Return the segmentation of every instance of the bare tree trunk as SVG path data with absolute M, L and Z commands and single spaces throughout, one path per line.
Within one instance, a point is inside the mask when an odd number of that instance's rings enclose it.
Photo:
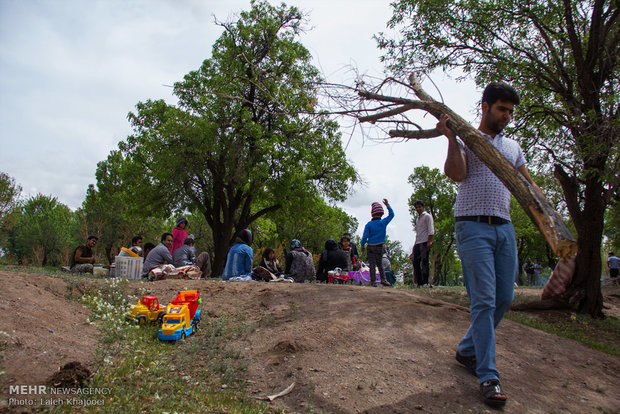
M 212 258 L 212 268 L 211 277 L 220 277 L 222 274 L 226 263 L 228 252 L 230 248 L 233 230 L 233 226 L 232 222 L 227 222 L 223 223 L 216 223 L 213 230 L 214 254 Z

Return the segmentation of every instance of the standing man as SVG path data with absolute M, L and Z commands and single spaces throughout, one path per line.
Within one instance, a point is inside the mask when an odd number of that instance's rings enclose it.
M 93 273 L 94 265 L 97 262 L 93 254 L 92 250 L 97 243 L 98 238 L 92 235 L 87 238 L 86 244 L 79 246 L 75 249 L 71 258 L 70 268 L 72 272 L 81 273 Z
M 479 379 L 481 395 L 485 403 L 491 406 L 504 406 L 507 398 L 500 385 L 500 376 L 496 366 L 495 329 L 511 306 L 514 283 L 518 268 L 515 233 L 510 218 L 510 192 L 482 161 L 462 142 L 448 126 L 449 117 L 443 113 L 437 125 L 437 130 L 448 138 L 448 151 L 444 172 L 450 178 L 461 183 L 454 208 L 457 248 L 462 264 L 464 279 L 471 305 L 469 329 L 458 345 L 456 359 Z M 511 120 L 515 106 L 521 102 L 517 92 L 508 84 L 492 82 L 485 88 L 482 98 L 482 115 L 479 130 L 490 142 L 536 190 L 541 191 L 533 182 L 525 166 L 525 160 L 522 150 L 517 142 L 504 136 L 504 129 Z
M 530 257 L 528 257 L 526 262 L 524 265 L 524 270 L 527 276 L 528 284 L 529 286 L 533 286 L 535 282 L 535 266 Z
M 146 279 L 151 269 L 155 267 L 166 263 L 171 264 L 174 262 L 170 251 L 173 241 L 173 237 L 171 233 L 163 233 L 161 237 L 161 243 L 159 244 L 149 252 L 144 262 L 141 276 Z
M 412 252 L 414 272 L 418 287 L 429 285 L 429 252 L 433 244 L 434 228 L 434 222 L 432 217 L 429 213 L 425 211 L 425 205 L 423 201 L 418 200 L 413 204 L 418 216 L 416 223 L 416 237 L 414 247 Z
M 613 252 L 609 252 L 608 255 L 607 265 L 608 264 L 610 278 L 614 279 L 618 277 L 619 273 L 620 265 L 620 260 L 619 258 L 615 256 Z

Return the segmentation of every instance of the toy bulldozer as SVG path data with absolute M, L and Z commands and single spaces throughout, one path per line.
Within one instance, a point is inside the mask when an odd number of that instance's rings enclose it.
M 166 308 L 160 305 L 156 296 L 143 296 L 136 305 L 132 305 L 126 318 L 135 322 L 140 325 L 144 325 L 148 322 L 154 322 L 161 323 L 161 322 L 166 311 Z

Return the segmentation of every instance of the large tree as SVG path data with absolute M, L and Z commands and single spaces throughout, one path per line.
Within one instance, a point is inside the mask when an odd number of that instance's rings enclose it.
M 477 84 L 482 87 L 489 81 L 500 80 L 510 83 L 520 92 L 522 99 L 515 128 L 532 161 L 538 165 L 542 173 L 553 171 L 562 186 L 566 204 L 578 236 L 577 269 L 571 285 L 564 299 L 577 309 L 598 316 L 602 315 L 602 296 L 600 291 L 601 259 L 600 250 L 605 209 L 618 200 L 620 183 L 618 173 L 620 122 L 620 108 L 618 94 L 620 87 L 620 12 L 617 0 L 552 1 L 506 0 L 488 1 L 400 0 L 393 3 L 394 13 L 389 25 L 400 33 L 397 39 L 379 36 L 379 44 L 386 52 L 385 58 L 396 73 L 405 70 L 456 69 L 473 76 Z
M 317 85 L 321 81 L 318 70 L 310 64 L 311 54 L 297 39 L 305 20 L 298 8 L 283 5 L 275 7 L 265 2 L 252 2 L 251 10 L 240 14 L 236 22 L 218 23 L 224 31 L 213 47 L 212 57 L 173 86 L 178 101 L 174 106 L 161 100 L 138 103 L 136 111 L 128 116 L 135 132 L 121 146 L 124 155 L 131 165 L 137 166 L 126 179 L 136 198 L 143 202 L 143 208 L 154 208 L 196 211 L 202 213 L 213 232 L 214 248 L 213 272 L 217 275 L 222 271 L 228 249 L 235 230 L 247 227 L 257 219 L 281 208 L 284 204 L 301 205 L 313 202 L 319 195 L 334 200 L 343 200 L 351 183 L 356 180 L 356 171 L 347 161 L 342 147 L 338 125 L 323 114 L 313 114 L 317 101 Z

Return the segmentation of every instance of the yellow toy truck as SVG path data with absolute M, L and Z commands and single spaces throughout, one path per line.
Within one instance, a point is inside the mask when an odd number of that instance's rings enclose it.
M 175 299 L 172 300 L 168 305 L 162 322 L 162 326 L 158 333 L 158 338 L 161 340 L 174 341 L 182 339 L 196 332 L 200 320 L 201 310 L 197 309 L 198 305 L 201 301 L 198 290 L 192 291 L 180 291 Z
M 143 296 L 136 305 L 131 305 L 129 312 L 126 316 L 126 318 L 140 324 L 138 325 L 143 325 L 147 322 L 156 322 L 161 323 L 166 310 L 164 307 L 159 304 L 157 296 Z

